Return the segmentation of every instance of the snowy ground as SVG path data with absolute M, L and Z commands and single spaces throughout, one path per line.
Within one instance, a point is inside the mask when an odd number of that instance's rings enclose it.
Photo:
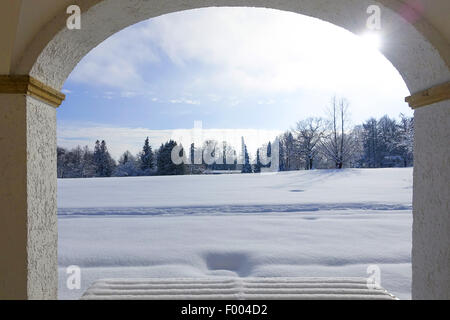
M 191 176 L 91 179 L 70 179 L 58 181 L 59 245 L 59 297 L 63 299 L 79 298 L 93 281 L 104 278 L 191 277 L 340 277 L 366 277 L 368 265 L 377 264 L 381 270 L 381 285 L 400 298 L 410 299 L 411 265 L 411 224 L 412 169 L 364 169 L 306 171 L 275 174 Z M 82 290 L 69 290 L 66 286 L 66 266 L 79 265 L 82 271 Z

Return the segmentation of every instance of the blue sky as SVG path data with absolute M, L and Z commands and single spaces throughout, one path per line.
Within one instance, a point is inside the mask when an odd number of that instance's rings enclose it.
M 136 24 L 112 36 L 89 53 L 74 70 L 64 86 L 67 99 L 58 111 L 58 144 L 67 147 L 87 144 L 91 146 L 96 139 L 106 139 L 110 150 L 116 158 L 125 150 L 137 152 L 146 136 L 150 136 L 153 145 L 157 146 L 166 139 L 194 126 L 194 121 L 201 120 L 206 137 L 220 139 L 217 133 L 226 128 L 228 135 L 239 137 L 245 133 L 250 149 L 256 147 L 258 143 L 294 126 L 297 121 L 313 116 L 323 116 L 333 94 L 345 97 L 350 101 L 350 111 L 353 123 L 357 124 L 372 116 L 379 117 L 385 114 L 396 117 L 401 113 L 413 115 L 403 100 L 409 93 L 399 73 L 377 49 L 374 41 L 366 37 L 358 37 L 343 29 L 316 19 L 292 13 L 269 9 L 241 8 L 207 8 L 169 14 Z

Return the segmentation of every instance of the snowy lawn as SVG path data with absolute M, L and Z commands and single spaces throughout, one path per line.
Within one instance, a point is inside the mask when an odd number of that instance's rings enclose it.
M 193 277 L 367 277 L 366 268 L 374 263 L 381 268 L 381 285 L 400 298 L 410 299 L 411 265 L 411 226 L 412 168 L 402 169 L 363 169 L 302 171 L 274 174 L 187 176 L 58 180 L 59 243 L 59 297 L 63 299 L 79 298 L 93 281 L 104 278 Z M 68 290 L 66 286 L 66 266 L 79 265 L 82 271 L 82 290 Z

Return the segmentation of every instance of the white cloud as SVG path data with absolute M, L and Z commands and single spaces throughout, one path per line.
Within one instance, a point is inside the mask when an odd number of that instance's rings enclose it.
M 201 86 L 212 85 L 234 89 L 263 91 L 268 92 L 290 92 L 301 89 L 332 89 L 337 92 L 355 88 L 390 94 L 394 91 L 404 95 L 408 92 L 399 74 L 381 53 L 366 45 L 364 41 L 346 30 L 316 19 L 292 13 L 268 9 L 240 8 L 208 8 L 176 13 L 159 17 L 145 23 L 146 35 L 161 48 L 174 63 L 184 67 L 195 61 L 210 66 L 210 72 L 197 79 L 193 85 Z
M 70 77 L 71 81 L 99 86 L 104 86 L 117 89 L 123 92 L 143 93 L 148 91 L 148 85 L 144 80 L 142 66 L 152 63 L 158 62 L 159 58 L 154 52 L 148 42 L 143 41 L 139 25 L 131 29 L 127 29 L 112 36 L 90 52 L 79 64 L 74 70 Z
M 162 61 L 158 54 L 163 53 L 180 68 L 188 68 L 191 63 L 199 63 L 208 67 L 192 77 L 194 81 L 188 85 L 198 89 L 208 87 L 227 88 L 231 90 L 253 90 L 267 92 L 290 92 L 303 89 L 333 89 L 336 93 L 354 89 L 385 94 L 397 93 L 406 96 L 408 92 L 399 74 L 381 54 L 358 37 L 343 29 L 317 19 L 292 13 L 270 9 L 240 8 L 207 8 L 174 13 L 154 18 L 131 27 L 113 36 L 92 51 L 75 70 L 70 79 L 76 81 L 95 82 L 127 91 L 131 88 L 139 88 L 145 90 L 150 84 L 145 82 L 144 73 L 151 72 L 151 65 Z
M 258 101 L 258 104 L 261 105 L 271 105 L 275 103 L 276 103 L 276 101 L 272 99 L 268 99 L 270 100 L 262 100 Z
M 170 103 L 175 104 L 183 104 L 196 105 L 200 105 L 200 101 L 194 100 L 183 98 L 181 99 L 173 99 L 169 100 Z

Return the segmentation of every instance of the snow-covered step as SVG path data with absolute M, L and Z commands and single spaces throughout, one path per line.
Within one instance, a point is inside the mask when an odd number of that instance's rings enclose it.
M 366 278 L 200 278 L 172 279 L 151 278 L 147 279 L 106 279 L 95 282 L 85 293 L 81 298 L 87 300 L 175 300 L 206 300 L 215 299 L 246 300 L 259 299 L 263 300 L 284 299 L 359 299 L 382 300 L 392 300 L 397 298 L 381 287 L 368 287 Z

